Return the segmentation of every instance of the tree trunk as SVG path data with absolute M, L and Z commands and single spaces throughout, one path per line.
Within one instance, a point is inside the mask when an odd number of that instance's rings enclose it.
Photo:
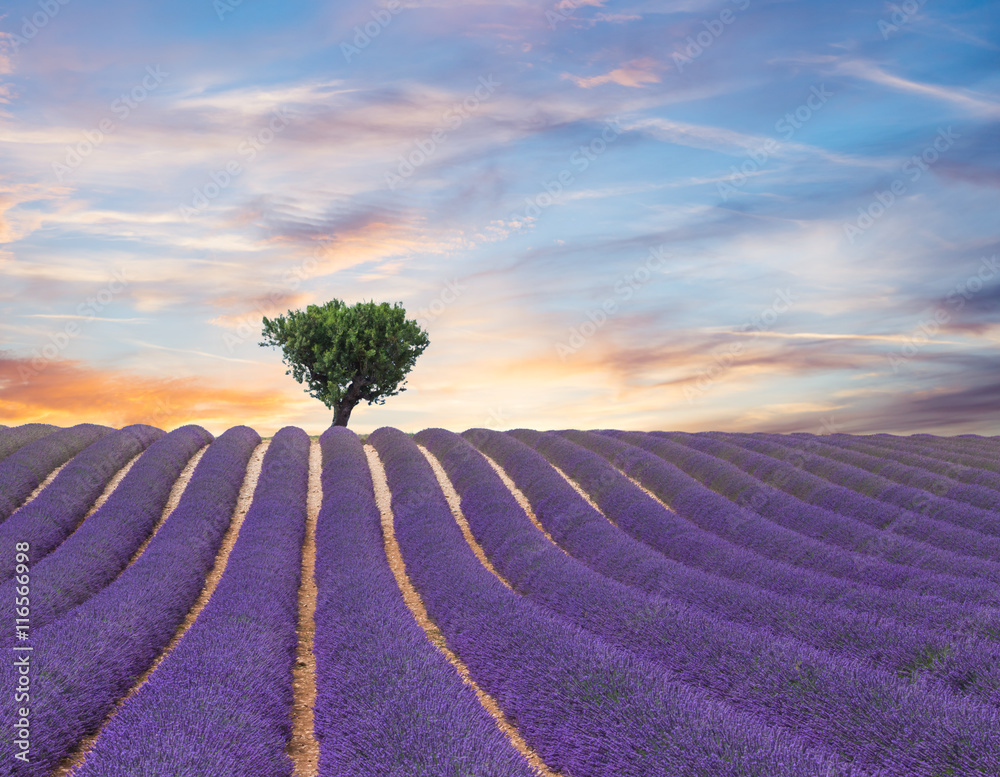
M 356 376 L 352 381 L 344 398 L 336 405 L 333 422 L 333 426 L 347 426 L 352 411 L 356 405 L 360 400 L 360 393 L 364 382 L 362 378 Z
M 348 423 L 354 404 L 350 404 L 345 400 L 337 405 L 333 421 L 333 426 L 341 426 L 346 427 Z

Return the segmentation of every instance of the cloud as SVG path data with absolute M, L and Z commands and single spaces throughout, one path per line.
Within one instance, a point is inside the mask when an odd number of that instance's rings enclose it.
M 74 320 L 95 321 L 117 323 L 147 323 L 152 319 L 144 318 L 114 318 L 89 315 L 67 314 L 25 314 L 24 318 L 39 318 L 65 320 Z
M 719 416 L 713 427 L 730 431 L 756 431 L 780 434 L 803 432 L 819 434 L 837 433 L 856 434 L 890 433 L 895 434 L 912 434 L 918 432 L 946 435 L 973 433 L 988 434 L 996 427 L 986 420 L 1000 412 L 1000 384 L 995 381 L 977 385 L 944 387 L 908 393 L 883 391 L 857 397 L 855 401 L 834 403 L 814 412 L 792 412 L 776 417 L 765 419 L 746 416 Z
M 723 330 L 720 334 L 737 337 L 758 337 L 784 339 L 829 340 L 862 340 L 882 342 L 892 342 L 903 343 L 910 342 L 912 338 L 906 335 L 898 334 L 878 335 L 850 333 L 781 332 L 771 331 L 748 331 L 744 332 Z M 937 343 L 960 345 L 962 343 L 936 340 Z
M 954 180 L 986 187 L 1000 188 L 1000 169 L 985 167 L 981 164 L 972 164 L 949 160 L 943 160 L 934 171 L 947 178 Z
M 836 432 L 852 434 L 890 433 L 909 434 L 920 432 L 948 435 L 968 433 L 989 434 L 997 428 L 994 420 L 1000 411 L 1000 360 L 996 356 L 966 352 L 933 354 L 925 350 L 916 353 L 904 376 L 895 377 L 889 370 L 871 375 L 860 374 L 859 378 L 874 378 L 855 388 L 831 392 L 826 397 L 814 395 L 811 399 L 827 406 L 814 412 L 793 411 L 784 416 L 771 419 L 754 418 L 745 414 L 720 413 L 714 418 L 712 428 L 775 433 L 807 432 L 821 434 Z
M 1000 103 L 986 95 L 967 89 L 923 83 L 890 74 L 872 62 L 861 60 L 846 60 L 838 63 L 837 68 L 838 72 L 885 86 L 895 90 L 924 96 L 959 107 L 975 116 L 995 119 L 1000 117 Z
M 774 149 L 765 153 L 765 159 L 773 154 L 781 157 L 800 156 L 816 157 L 839 166 L 861 167 L 884 170 L 898 166 L 898 160 L 833 152 L 823 148 L 806 144 L 777 140 L 772 136 L 753 135 L 716 126 L 695 124 L 659 117 L 626 121 L 622 124 L 626 131 L 638 131 L 664 142 L 736 156 L 746 156 L 752 153 L 759 156 L 765 148 Z M 756 167 L 768 166 L 766 162 Z
M 15 38 L 15 34 L 10 32 L 0 31 L 0 75 L 8 75 L 12 74 L 14 70 L 11 55 L 13 45 L 11 41 Z M 4 14 L 0 16 L 0 22 L 4 22 L 9 16 Z M 9 94 L 3 91 L 4 87 L 0 85 L 0 94 Z M 0 103 L 8 101 L 0 99 Z
M 963 286 L 961 292 L 951 295 L 949 301 L 955 304 L 944 307 L 950 314 L 950 318 L 943 326 L 944 330 L 976 335 L 985 335 L 1000 324 L 1000 283 L 984 286 L 981 282 L 975 286 L 968 286 L 968 281 Z M 978 276 L 969 276 L 974 280 L 979 280 Z
M 598 22 L 619 23 L 642 20 L 643 16 L 636 14 L 615 14 L 597 13 L 592 18 L 587 20 L 592 25 Z
M 135 345 L 145 349 L 151 349 L 183 354 L 216 360 L 231 362 L 250 364 L 260 364 L 261 362 L 252 360 L 225 356 L 200 350 L 185 348 L 175 348 L 128 338 L 123 338 L 120 342 L 131 345 Z
M 640 88 L 646 84 L 659 83 L 660 78 L 657 72 L 661 67 L 657 61 L 652 58 L 647 57 L 630 61 L 606 74 L 587 78 L 575 76 L 570 74 L 563 74 L 563 78 L 571 80 L 579 87 L 587 89 L 609 83 L 615 83 L 626 87 Z
M 273 247 L 293 250 L 296 255 L 303 258 L 285 274 L 285 285 L 297 288 L 302 281 L 334 274 L 346 269 L 370 263 L 380 262 L 383 270 L 393 273 L 399 270 L 409 258 L 417 256 L 445 255 L 461 249 L 464 241 L 455 230 L 428 228 L 418 216 L 395 212 L 376 207 L 349 207 L 342 212 L 335 212 L 314 217 L 305 217 L 286 207 L 268 213 L 259 221 L 266 241 Z
M 193 376 L 164 378 L 117 370 L 97 368 L 79 361 L 57 361 L 35 364 L 29 359 L 0 354 L 0 423 L 11 425 L 38 421 L 60 425 L 71 425 L 85 420 L 117 427 L 135 423 L 146 423 L 167 429 L 190 423 L 196 423 L 222 429 L 254 419 L 257 424 L 283 414 L 296 404 L 287 393 L 239 386 Z
M 44 217 L 40 211 L 19 208 L 28 203 L 60 201 L 58 207 L 63 208 L 70 207 L 64 198 L 67 193 L 65 189 L 51 189 L 35 184 L 25 182 L 9 183 L 12 177 L 8 175 L 7 180 L 0 180 L 0 244 L 13 242 L 21 239 L 36 229 L 43 223 Z
M 209 303 L 214 307 L 232 311 L 212 318 L 209 323 L 224 328 L 234 330 L 261 329 L 263 316 L 272 317 L 289 310 L 302 308 L 313 301 L 313 295 L 307 293 L 284 291 L 277 289 L 267 294 L 254 296 L 249 298 L 239 295 L 230 295 L 216 298 Z
M 943 387 L 924 393 L 902 398 L 898 407 L 891 411 L 886 423 L 894 430 L 957 428 L 967 428 L 973 431 L 985 429 L 985 419 L 994 418 L 1000 413 L 1000 381 L 994 379 L 976 385 Z

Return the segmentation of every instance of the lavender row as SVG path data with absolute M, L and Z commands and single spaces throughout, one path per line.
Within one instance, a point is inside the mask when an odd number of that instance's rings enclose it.
M 637 528 L 640 535 L 659 529 L 659 544 L 670 549 L 680 521 L 615 470 L 603 459 L 556 434 L 521 430 L 504 434 L 475 429 L 463 435 L 501 465 L 528 499 L 538 519 L 558 544 L 597 572 L 679 606 L 691 606 L 721 618 L 788 637 L 848 659 L 859 660 L 906 677 L 933 676 L 955 693 L 976 695 L 989 702 L 998 697 L 1000 686 L 1000 646 L 983 640 L 947 639 L 926 629 L 910 627 L 884 617 L 880 608 L 861 613 L 839 606 L 818 603 L 800 596 L 784 596 L 694 568 L 698 559 L 686 558 L 693 566 L 672 561 L 629 536 L 588 505 L 547 463 L 556 465 L 581 485 L 615 524 Z M 722 542 L 703 549 L 714 556 L 720 553 Z
M 566 471 L 587 491 L 609 518 L 632 536 L 669 557 L 711 572 L 714 580 L 720 575 L 807 601 L 830 602 L 864 613 L 878 613 L 942 633 L 964 632 L 969 622 L 964 620 L 958 605 L 870 586 L 852 586 L 839 579 L 771 560 L 737 544 L 732 543 L 698 527 L 699 514 L 684 510 L 679 515 L 651 499 L 608 462 L 617 450 L 630 450 L 635 460 L 646 459 L 653 471 L 661 468 L 659 482 L 672 496 L 687 493 L 701 494 L 702 500 L 686 500 L 689 505 L 701 504 L 708 514 L 730 512 L 729 520 L 740 522 L 739 508 L 672 466 L 662 468 L 662 461 L 635 448 L 594 436 L 590 438 L 592 445 L 602 449 L 607 458 L 568 440 L 559 434 L 518 430 L 507 434 L 536 447 L 547 459 Z M 615 465 L 622 466 L 626 462 L 616 460 Z
M 954 437 L 937 437 L 919 434 L 904 438 L 887 435 L 876 435 L 860 437 L 855 436 L 859 442 L 900 451 L 908 454 L 913 453 L 928 458 L 957 463 L 975 469 L 983 469 L 997 472 L 1000 468 L 1000 438 L 992 438 L 969 435 Z M 829 440 L 845 439 L 846 435 L 830 435 Z
M 8 457 L 0 461 L 0 521 L 6 520 L 31 494 L 51 472 L 85 448 L 113 431 L 110 427 L 87 424 L 80 424 L 73 427 L 56 431 L 25 445 Z
M 983 773 L 1000 763 L 1000 732 L 991 732 L 1000 713 L 983 705 L 968 704 L 930 683 L 917 690 L 892 674 L 810 648 L 797 640 L 776 637 L 769 629 L 731 623 L 671 599 L 650 597 L 606 578 L 566 554 L 544 539 L 485 460 L 474 454 L 465 439 L 444 430 L 429 430 L 416 436 L 436 454 L 462 499 L 462 509 L 476 537 L 501 574 L 518 592 L 606 640 L 667 671 L 670 677 L 703 689 L 742 712 L 791 731 L 805 742 L 818 742 L 844 760 L 887 774 L 932 776 L 949 767 L 960 767 L 964 773 Z M 545 460 L 522 445 L 523 464 L 547 468 Z M 911 738 L 915 741 L 905 753 L 900 746 Z M 982 757 L 981 752 L 995 752 L 999 755 Z
M 250 774 L 291 777 L 293 764 L 285 752 L 291 735 L 292 673 L 297 643 L 298 593 L 305 526 L 310 437 L 300 429 L 288 427 L 276 433 L 265 456 L 253 499 L 218 585 L 204 609 L 174 649 L 104 730 L 75 777 L 171 777 L 180 774 L 244 777 Z
M 922 455 L 944 461 L 950 465 L 948 471 L 956 472 L 952 476 L 966 483 L 984 485 L 988 481 L 989 487 L 997 489 L 996 475 L 1000 472 L 1000 440 L 995 439 L 976 444 L 972 444 L 959 438 L 949 438 L 950 445 L 931 445 L 918 449 Z
M 891 493 L 900 493 L 913 498 L 920 509 L 941 520 L 951 520 L 957 508 L 969 505 L 994 515 L 1000 506 L 1000 496 L 995 489 L 1000 488 L 1000 477 L 981 469 L 971 469 L 941 460 L 922 458 L 931 469 L 910 466 L 902 462 L 910 457 L 900 451 L 843 440 L 838 436 L 828 436 L 801 438 L 797 434 L 790 439 L 782 440 L 783 444 L 812 451 L 821 456 L 848 464 L 880 478 L 888 484 L 887 488 L 896 488 Z M 996 533 L 995 521 L 980 524 L 994 527 L 991 533 Z M 958 482 L 963 476 L 967 476 L 966 482 Z M 962 512 L 959 517 L 964 520 L 966 513 Z M 921 492 L 925 497 L 913 496 Z
M 105 588 L 125 569 L 135 552 L 150 534 L 161 516 L 172 488 L 182 470 L 196 451 L 211 440 L 211 435 L 200 426 L 186 426 L 163 436 L 146 450 L 101 508 L 92 515 L 52 553 L 39 561 L 32 546 L 31 622 L 35 628 L 43 627 Z M 0 585 L 0 597 L 13 596 L 15 580 L 10 579 Z M 10 644 L 15 636 L 5 634 L 0 646 Z
M 992 552 L 994 558 L 1000 558 L 997 547 L 1000 524 L 997 513 L 934 495 L 941 489 L 926 490 L 887 479 L 851 462 L 874 464 L 878 460 L 865 454 L 826 445 L 817 438 L 802 440 L 784 435 L 736 435 L 713 433 L 709 436 L 782 460 L 793 469 L 805 470 L 831 483 L 861 494 L 866 501 L 876 500 L 873 515 L 877 521 L 880 514 L 883 523 L 897 522 L 894 530 L 908 533 L 921 530 L 937 532 L 942 543 L 947 536 L 964 536 L 971 545 L 969 554 L 982 555 Z
M 887 588 L 905 588 L 962 602 L 969 601 L 986 606 L 1000 606 L 1000 590 L 991 580 L 1000 580 L 1000 566 L 919 545 L 887 532 L 873 530 L 859 522 L 807 504 L 758 481 L 727 462 L 673 442 L 642 433 L 606 431 L 604 435 L 637 445 L 678 466 L 725 497 L 749 506 L 762 519 L 757 530 L 777 537 L 787 532 L 826 551 L 829 557 L 865 569 L 864 581 Z
M 853 519 L 878 531 L 887 531 L 922 544 L 913 546 L 911 553 L 919 552 L 929 546 L 953 553 L 994 562 L 1000 559 L 1000 538 L 986 535 L 979 531 L 932 518 L 896 504 L 892 504 L 855 491 L 839 480 L 838 474 L 857 475 L 859 471 L 850 472 L 845 466 L 840 473 L 829 473 L 823 478 L 802 469 L 760 449 L 760 444 L 742 437 L 679 433 L 652 433 L 657 437 L 678 443 L 728 462 L 756 479 L 797 499 L 830 512 L 845 519 Z M 851 532 L 862 542 L 871 542 L 875 535 L 863 534 L 863 530 Z M 889 544 L 885 544 L 896 560 L 904 560 L 907 556 Z M 982 516 L 982 512 L 969 507 L 973 519 Z M 846 527 L 857 529 L 849 520 L 843 520 Z M 766 438 L 780 442 L 782 435 Z M 955 505 L 959 513 L 967 505 Z M 969 574 L 980 572 L 973 566 Z M 909 508 L 914 502 L 904 502 Z M 995 574 L 1000 575 L 1000 569 L 994 569 Z M 957 524 L 961 517 L 954 516 Z
M 995 470 L 1000 462 L 1000 436 L 985 437 L 976 435 L 959 435 L 959 436 L 943 438 L 939 437 L 924 441 L 935 451 L 934 455 L 962 455 L 967 453 L 978 458 L 984 463 L 980 465 Z M 921 434 L 914 437 L 921 438 Z
M 961 474 L 973 477 L 978 473 L 993 474 L 1000 472 L 1000 437 L 986 438 L 977 438 L 973 436 L 960 436 L 948 438 L 938 438 L 919 450 L 923 455 L 962 465 Z M 975 482 L 971 479 L 965 482 Z
M 395 529 L 408 572 L 431 617 L 480 687 L 489 693 L 551 769 L 578 777 L 650 775 L 768 775 L 855 774 L 816 754 L 791 737 L 708 698 L 705 693 L 666 680 L 661 669 L 605 641 L 511 591 L 479 563 L 456 524 L 429 465 L 413 441 L 396 429 L 380 428 L 367 438 L 381 456 L 392 495 Z M 517 553 L 532 556 L 532 548 L 520 548 Z
M 28 542 L 31 547 L 31 557 L 34 564 L 58 546 L 77 526 L 117 472 L 164 434 L 160 429 L 145 425 L 132 425 L 107 435 L 90 445 L 74 457 L 36 498 L 15 513 L 0 526 L 0 547 L 10 547 L 19 542 Z M 2 570 L 0 580 L 5 580 L 12 576 L 12 570 Z
M 1000 495 L 996 491 L 1000 481 L 996 469 L 1000 460 L 996 456 L 976 455 L 969 449 L 948 454 L 944 448 L 922 446 L 919 442 L 909 442 L 895 438 L 883 440 L 881 436 L 867 437 L 837 434 L 814 438 L 817 443 L 825 444 L 829 449 L 850 451 L 864 457 L 874 472 L 888 478 L 926 489 L 947 497 L 993 510 L 1000 508 Z
M 535 774 L 479 702 L 471 686 L 465 684 L 441 652 L 434 648 L 406 605 L 387 560 L 370 470 L 359 437 L 345 428 L 331 427 L 320 440 L 323 453 L 323 503 L 317 522 L 316 580 L 318 589 L 314 648 L 317 670 L 317 692 L 314 729 L 320 748 L 319 777 L 409 776 L 452 777 L 463 774 L 527 777 Z
M 937 495 L 992 511 L 1000 511 L 1000 476 L 980 468 L 984 462 L 978 462 L 975 468 L 961 467 L 937 458 L 920 455 L 895 448 L 870 444 L 836 436 L 819 438 L 832 448 L 844 450 L 856 454 L 859 462 L 864 461 L 862 467 L 894 481 L 933 492 Z M 954 476 L 971 472 L 973 482 L 959 482 Z
M 58 427 L 47 424 L 31 423 L 15 427 L 4 427 L 0 433 L 0 460 L 4 459 L 23 447 L 59 429 Z
M 34 777 L 54 768 L 85 735 L 95 732 L 114 704 L 136 683 L 171 639 L 201 591 L 235 507 L 248 460 L 261 438 L 251 429 L 240 426 L 230 429 L 213 442 L 198 466 L 178 506 L 136 562 L 103 591 L 35 635 L 31 657 L 31 764 L 7 758 L 0 760 L 0 776 Z M 15 721 L 13 704 L 0 707 L 0 742 L 11 747 Z M 7 661 L 0 669 L 3 687 L 13 687 L 14 667 Z
M 645 450 L 605 435 L 590 432 L 564 431 L 561 435 L 611 461 L 617 469 L 636 480 L 671 507 L 677 515 L 707 532 L 763 557 L 763 563 L 748 557 L 747 577 L 780 593 L 799 593 L 813 599 L 877 612 L 936 629 L 1000 638 L 1000 614 L 994 609 L 966 603 L 960 604 L 909 589 L 873 586 L 868 579 L 871 571 L 880 572 L 883 563 L 833 551 L 828 546 L 779 527 L 709 489 L 673 465 Z
M 949 460 L 954 456 L 966 456 L 977 459 L 980 467 L 995 470 L 1000 461 L 1000 437 L 982 437 L 977 434 L 962 434 L 952 437 L 940 437 L 930 434 L 915 434 L 908 437 L 896 437 L 892 435 L 875 434 L 864 439 L 876 444 L 889 444 L 895 446 L 902 443 L 915 448 L 924 455 Z

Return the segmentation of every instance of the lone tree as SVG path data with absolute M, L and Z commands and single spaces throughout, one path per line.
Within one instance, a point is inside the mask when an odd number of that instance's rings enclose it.
M 429 343 L 428 335 L 415 320 L 407 320 L 401 304 L 361 302 L 349 307 L 342 300 L 334 299 L 321 306 L 311 304 L 303 311 L 290 311 L 273 319 L 263 318 L 263 340 L 259 345 L 281 347 L 283 360 L 291 369 L 285 372 L 308 387 L 307 392 L 334 410 L 333 426 L 347 426 L 352 410 L 361 400 L 382 405 L 386 398 L 406 390 L 400 384 Z

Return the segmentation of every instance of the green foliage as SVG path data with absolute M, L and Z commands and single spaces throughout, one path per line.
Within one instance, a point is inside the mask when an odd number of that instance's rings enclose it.
M 263 318 L 263 346 L 281 347 L 289 373 L 299 382 L 305 384 L 307 392 L 335 411 L 334 425 L 346 425 L 352 408 L 360 401 L 383 404 L 386 398 L 402 392 L 406 375 L 429 343 L 427 333 L 413 320 L 407 320 L 402 304 L 363 302 L 350 306 L 335 298 L 322 306 L 310 305 L 305 310 L 291 311 L 274 319 Z

